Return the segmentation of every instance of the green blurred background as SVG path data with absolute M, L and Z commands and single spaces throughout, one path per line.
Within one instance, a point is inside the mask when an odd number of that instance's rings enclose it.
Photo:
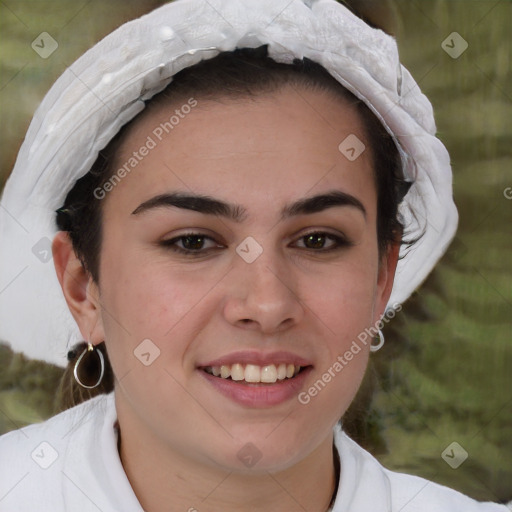
M 505 0 L 397 0 L 392 3 L 374 0 L 354 0 L 350 3 L 371 21 L 397 35 L 402 60 L 434 105 L 439 134 L 451 153 L 454 175 L 454 196 L 460 212 L 460 227 L 453 244 L 430 278 L 406 304 L 403 312 L 386 329 L 387 344 L 374 358 L 364 386 L 351 414 L 359 414 L 360 440 L 387 468 L 416 474 L 457 489 L 479 500 L 512 501 L 512 236 L 512 192 L 512 2 Z M 3 188 L 34 110 L 54 80 L 82 53 L 117 26 L 165 2 L 120 0 L 109 1 L 5 0 L 0 1 L 0 102 L 2 131 L 0 137 L 0 183 Z M 47 418 L 53 414 L 55 392 L 62 370 L 21 356 L 0 345 L 0 433 Z M 39 58 L 30 45 L 41 32 L 48 32 L 60 45 L 48 59 Z M 440 457 L 443 450 L 455 440 L 468 452 L 468 460 L 454 470 Z M 440 44 L 455 31 L 467 41 L 468 49 L 456 59 L 448 55 Z

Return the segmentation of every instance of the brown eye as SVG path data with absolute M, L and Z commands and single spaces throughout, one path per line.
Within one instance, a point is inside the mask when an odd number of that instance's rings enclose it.
M 322 232 L 312 232 L 302 236 L 299 240 L 302 240 L 306 249 L 316 252 L 323 253 L 342 249 L 342 248 L 354 245 L 349 241 L 342 237 L 328 233 Z M 327 240 L 332 240 L 331 244 L 326 249 L 325 246 Z
M 306 247 L 315 249 L 322 248 L 324 247 L 326 237 L 325 235 L 318 233 L 319 234 L 315 233 L 314 234 L 310 234 L 304 237 L 304 239 Z
M 189 256 L 200 256 L 208 253 L 213 249 L 221 247 L 214 239 L 202 233 L 187 233 L 180 236 L 160 242 L 160 245 L 173 251 Z M 205 248 L 205 243 L 208 241 L 215 242 L 212 246 Z
M 187 235 L 189 236 L 185 236 L 181 237 L 182 242 L 185 249 L 188 250 L 195 250 L 202 249 L 204 244 L 205 238 L 205 237 L 197 235 Z

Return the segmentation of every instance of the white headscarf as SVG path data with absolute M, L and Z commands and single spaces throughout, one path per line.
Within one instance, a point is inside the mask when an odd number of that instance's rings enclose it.
M 452 197 L 452 176 L 448 153 L 442 143 L 435 137 L 436 129 L 431 105 L 407 70 L 400 65 L 396 41 L 382 31 L 371 27 L 334 0 L 177 0 L 122 26 L 107 36 L 72 64 L 53 85 L 36 112 L 5 188 L 0 205 L 0 339 L 9 342 L 14 350 L 23 352 L 30 357 L 65 366 L 67 350 L 82 338 L 65 302 L 51 258 L 51 242 L 56 232 L 55 210 L 63 205 L 66 195 L 77 180 L 89 171 L 97 156 L 124 124 L 143 110 L 145 101 L 166 87 L 177 72 L 223 51 L 268 45 L 269 56 L 279 62 L 288 63 L 306 57 L 322 65 L 343 85 L 366 103 L 392 135 L 400 150 L 405 179 L 413 183 L 399 209 L 406 228 L 419 220 L 425 229 L 423 236 L 398 263 L 394 286 L 388 306 L 405 301 L 422 282 L 445 251 L 456 230 L 458 216 Z

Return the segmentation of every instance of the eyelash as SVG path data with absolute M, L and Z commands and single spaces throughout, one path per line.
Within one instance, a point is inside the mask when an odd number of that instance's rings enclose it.
M 161 241 L 160 245 L 175 252 L 188 257 L 199 257 L 205 255 L 218 248 L 214 248 L 194 250 L 182 249 L 176 245 L 177 242 L 187 237 L 197 237 L 206 240 L 216 241 L 213 238 L 208 236 L 203 233 L 195 232 L 189 232 L 168 240 Z M 299 236 L 298 241 L 312 235 L 322 235 L 334 241 L 336 243 L 333 247 L 326 249 L 314 249 L 304 248 L 308 252 L 324 254 L 329 253 L 353 246 L 354 244 L 345 238 L 327 232 L 319 231 L 312 231 Z

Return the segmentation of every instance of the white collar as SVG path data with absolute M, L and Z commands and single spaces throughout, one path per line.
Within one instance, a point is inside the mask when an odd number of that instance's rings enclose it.
M 143 512 L 122 465 L 117 448 L 117 436 L 114 427 L 117 417 L 114 398 L 112 394 L 99 396 L 62 413 L 45 422 L 28 426 L 0 437 L 0 510 L 36 510 L 56 512 L 67 511 L 72 503 L 74 511 L 92 511 L 115 512 L 120 511 Z M 389 512 L 394 511 L 441 512 L 508 512 L 507 506 L 490 503 L 480 503 L 453 490 L 418 477 L 387 470 L 370 454 L 358 445 L 336 426 L 334 430 L 334 443 L 340 457 L 341 474 L 336 497 L 332 512 Z M 38 458 L 45 450 L 46 461 L 53 456 L 48 467 L 38 467 Z
M 391 500 L 389 480 L 384 469 L 373 456 L 348 437 L 339 424 L 334 427 L 334 443 L 340 459 L 340 480 L 332 512 L 357 512 L 361 511 L 384 512 L 391 512 Z M 96 451 L 92 453 L 91 462 L 96 465 L 100 462 L 99 467 L 95 469 L 98 485 L 112 501 L 112 506 L 124 505 L 119 510 L 129 510 L 133 512 L 143 512 L 130 484 L 120 460 L 117 448 L 118 437 L 114 426 L 117 420 L 114 392 L 102 398 L 95 399 L 100 406 L 103 401 L 105 405 L 98 408 L 94 414 L 101 417 L 101 429 L 90 429 L 94 439 L 90 440 L 92 446 L 97 446 Z M 91 470 L 83 466 L 83 476 L 76 475 L 78 481 L 87 477 L 86 473 Z M 91 409 L 85 409 L 84 414 L 91 414 Z M 83 448 L 77 447 L 78 451 L 83 455 Z M 113 478 L 115 483 L 115 491 L 112 487 Z

